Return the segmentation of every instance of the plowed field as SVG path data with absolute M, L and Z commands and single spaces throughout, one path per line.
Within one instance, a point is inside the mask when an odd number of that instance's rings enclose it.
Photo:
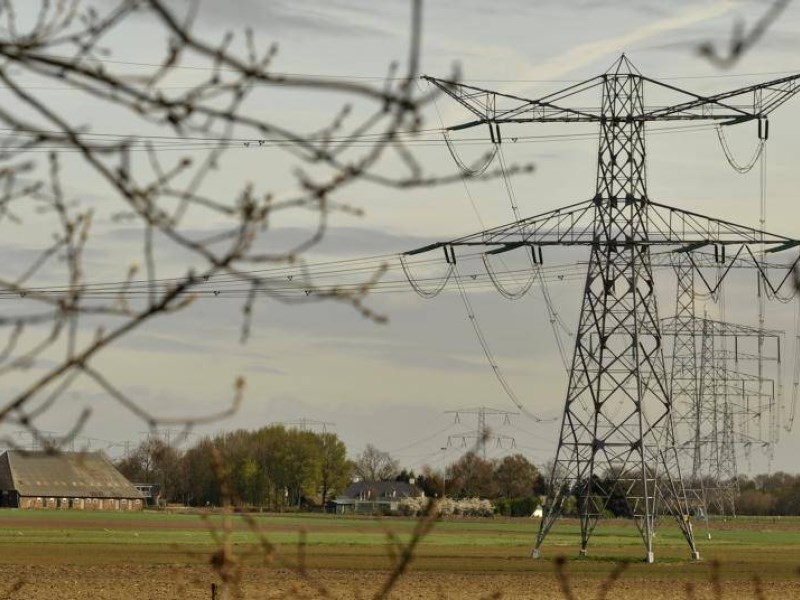
M 50 599 L 55 598 L 211 598 L 211 584 L 221 585 L 221 574 L 213 567 L 211 558 L 220 546 L 213 536 L 228 534 L 238 566 L 225 573 L 239 582 L 237 586 L 244 598 L 371 598 L 384 586 L 394 563 L 391 553 L 412 538 L 413 519 L 380 519 L 309 516 L 255 515 L 252 527 L 235 518 L 227 529 L 219 517 L 202 518 L 196 515 L 31 512 L 8 510 L 0 512 L 0 598 Z M 555 556 L 576 557 L 577 523 L 566 520 L 558 523 L 546 542 L 544 560 L 527 558 L 537 522 L 526 519 L 445 520 L 419 544 L 410 568 L 392 589 L 391 598 L 570 598 L 598 598 L 607 587 L 606 598 L 800 598 L 800 520 L 740 519 L 712 523 L 712 539 L 699 539 L 702 562 L 692 563 L 678 530 L 666 521 L 656 537 L 656 565 L 641 564 L 641 543 L 632 524 L 622 521 L 601 522 L 592 540 L 589 559 L 567 561 L 559 568 Z M 273 555 L 266 552 L 264 542 L 275 545 Z

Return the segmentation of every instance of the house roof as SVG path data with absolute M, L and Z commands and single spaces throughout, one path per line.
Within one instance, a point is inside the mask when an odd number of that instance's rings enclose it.
M 349 499 L 367 497 L 371 500 L 376 501 L 395 498 L 400 499 L 408 497 L 419 497 L 422 493 L 421 489 L 414 485 L 404 481 L 361 481 L 350 484 L 337 499 Z
M 22 496 L 122 498 L 143 498 L 142 494 L 121 474 L 101 452 L 52 454 L 44 452 L 7 451 L 0 456 L 0 490 L 13 490 Z

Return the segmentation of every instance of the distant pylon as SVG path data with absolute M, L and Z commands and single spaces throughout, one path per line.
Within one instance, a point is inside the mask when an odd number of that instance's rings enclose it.
M 477 419 L 477 426 L 475 430 L 460 434 L 448 435 L 447 446 L 451 446 L 454 440 L 461 440 L 464 446 L 467 446 L 466 440 L 471 440 L 476 453 L 481 455 L 485 461 L 487 454 L 487 441 L 494 441 L 496 446 L 503 447 L 505 443 L 511 448 L 517 447 L 515 437 L 498 433 L 487 427 L 487 415 L 491 417 L 502 417 L 504 426 L 510 424 L 510 418 L 520 413 L 486 407 L 474 408 L 445 411 L 445 414 L 455 414 L 455 423 L 460 423 L 460 415 L 475 415 Z
M 336 427 L 334 423 L 301 417 L 301 418 L 291 421 L 275 422 L 271 424 L 286 426 L 288 428 L 294 428 L 303 431 L 313 431 L 318 429 L 323 433 L 327 433 L 328 428 Z
M 681 459 L 681 468 L 690 503 L 699 506 L 706 515 L 711 502 L 721 514 L 734 514 L 737 480 L 736 443 L 749 444 L 752 440 L 749 435 L 749 422 L 754 419 L 762 419 L 761 410 L 775 404 L 762 398 L 766 380 L 756 375 L 749 375 L 730 368 L 730 363 L 748 359 L 756 360 L 761 364 L 766 359 L 780 361 L 780 346 L 781 332 L 696 316 L 694 267 L 687 253 L 679 253 L 672 258 L 677 279 L 675 316 L 662 320 L 662 334 L 673 337 L 671 369 L 675 444 Z M 757 354 L 750 356 L 741 355 L 739 347 L 741 340 L 750 338 L 758 342 Z M 766 355 L 766 341 L 775 342 L 775 357 Z M 728 351 L 727 340 L 733 341 L 733 351 Z M 742 428 L 738 430 L 736 416 Z

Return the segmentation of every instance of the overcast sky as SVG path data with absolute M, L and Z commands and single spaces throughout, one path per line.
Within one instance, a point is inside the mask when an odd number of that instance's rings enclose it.
M 428 302 L 409 292 L 375 295 L 368 304 L 390 319 L 384 326 L 364 320 L 349 307 L 327 303 L 291 307 L 264 301 L 257 306 L 254 333 L 248 345 L 239 344 L 240 303 L 231 299 L 205 300 L 124 340 L 101 360 L 103 368 L 146 408 L 170 416 L 210 411 L 226 401 L 238 373 L 248 378 L 246 403 L 235 417 L 198 431 L 202 433 L 306 418 L 328 423 L 356 454 L 369 442 L 394 453 L 404 466 L 415 468 L 455 460 L 463 450 L 454 442 L 446 451 L 448 437 L 475 427 L 469 416 L 456 423 L 450 411 L 484 406 L 516 411 L 494 378 L 452 285 L 441 296 Z M 798 68 L 800 5 L 792 3 L 770 33 L 730 71 L 721 71 L 696 55 L 696 44 L 709 40 L 724 46 L 736 18 L 754 19 L 764 9 L 764 2 L 548 2 L 441 0 L 424 5 L 422 71 L 446 77 L 457 63 L 467 81 L 532 98 L 602 72 L 623 52 L 646 74 L 704 94 L 741 86 Z M 251 26 L 262 45 L 279 41 L 278 72 L 382 77 L 391 61 L 405 59 L 410 6 L 405 1 L 309 0 L 216 2 L 202 1 L 197 26 L 212 41 L 228 30 Z M 363 184 L 341 199 L 364 209 L 364 217 L 335 215 L 327 239 L 307 258 L 318 261 L 390 254 L 513 220 L 508 196 L 500 180 L 405 193 Z M 652 199 L 751 225 L 758 222 L 759 170 L 740 176 L 729 167 L 712 129 L 648 137 L 649 192 Z M 493 292 L 472 293 L 471 300 L 494 354 L 528 410 L 556 418 L 563 407 L 566 381 L 540 291 L 513 303 Z M 596 140 L 590 138 L 514 143 L 506 133 L 505 156 L 510 163 L 535 162 L 536 171 L 513 181 L 522 214 L 529 215 L 590 198 L 594 192 Z M 800 100 L 795 99 L 772 115 L 768 160 L 767 229 L 800 237 L 796 196 L 800 175 L 795 167 L 800 129 Z M 137 230 L 113 220 L 102 190 L 75 165 L 65 181 L 69 191 L 100 207 L 88 258 L 89 279 L 118 281 L 139 250 Z M 146 427 L 87 384 L 74 390 L 41 424 L 45 430 L 64 431 L 82 406 L 95 407 L 85 435 L 115 442 L 139 440 Z M 277 190 L 289 185 L 288 164 L 276 148 L 244 149 L 229 157 L 214 185 L 220 195 L 247 180 Z M 300 129 L 329 118 L 339 106 L 328 94 L 293 96 L 280 93 L 262 107 L 275 120 Z M 496 420 L 497 433 L 516 438 L 517 448 L 539 463 L 553 458 L 558 428 L 518 415 L 508 424 Z M 77 121 L 83 120 L 96 131 L 129 132 L 132 125 L 117 114 L 86 107 L 68 90 L 43 90 Z M 117 37 L 113 60 L 144 63 L 160 59 L 163 40 L 152 39 L 146 22 Z M 726 317 L 751 324 L 756 321 L 754 276 L 733 279 L 726 298 Z M 769 305 L 768 325 L 786 330 L 783 376 L 787 401 L 791 396 L 795 305 Z M 568 329 L 575 329 L 580 299 L 580 282 L 555 282 L 550 290 Z M 28 232 L 8 231 L 2 242 L 9 264 L 22 263 L 38 246 Z M 448 172 L 454 167 L 444 144 L 414 147 L 419 159 L 435 171 Z M 800 433 L 784 433 L 771 468 L 794 470 Z M 279 247 L 309 224 L 306 216 L 285 215 L 271 239 Z M 460 118 L 458 108 L 441 98 L 426 114 L 428 128 Z M 666 270 L 658 275 L 660 314 L 674 311 L 674 277 Z M 743 129 L 730 134 L 733 151 L 744 158 L 754 151 L 755 131 Z M 593 131 L 583 126 L 531 126 L 517 135 L 546 135 Z M 740 470 L 765 471 L 767 462 L 756 452 L 750 462 L 740 460 Z M 180 274 L 180 255 L 164 257 L 164 276 Z M 547 263 L 573 263 L 581 257 L 550 251 Z M 467 159 L 489 150 L 487 145 L 463 148 Z M 500 456 L 508 449 L 491 448 L 491 455 Z

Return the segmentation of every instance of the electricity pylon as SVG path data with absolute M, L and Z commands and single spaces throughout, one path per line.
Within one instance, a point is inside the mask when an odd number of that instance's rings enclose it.
M 754 357 L 761 366 L 766 357 L 766 342 L 775 343 L 775 360 L 780 361 L 781 332 L 698 317 L 695 305 L 695 271 L 688 255 L 680 252 L 672 258 L 677 279 L 675 316 L 661 320 L 661 334 L 673 336 L 671 375 L 674 444 L 678 450 L 682 474 L 691 474 L 684 482 L 691 504 L 701 507 L 707 515 L 710 502 L 716 504 L 718 512 L 735 514 L 735 499 L 737 482 L 736 449 L 737 441 L 753 442 L 749 431 L 751 421 L 772 422 L 770 416 L 776 409 L 774 382 L 763 378 L 763 369 L 759 369 L 762 375 L 757 376 L 739 372 L 728 367 L 732 358 L 738 364 L 740 340 L 749 338 L 757 341 L 758 349 Z M 726 342 L 733 341 L 733 352 L 728 354 Z M 771 392 L 764 392 L 764 383 L 772 383 Z M 754 392 L 749 385 L 754 382 L 757 388 Z M 734 416 L 739 416 L 738 431 Z
M 767 283 L 761 289 L 762 295 L 767 284 L 775 296 L 791 274 L 795 265 L 770 263 L 749 255 L 726 260 L 717 250 L 716 255 L 703 252 L 654 254 L 654 266 L 673 268 L 677 277 L 676 311 L 674 319 L 662 320 L 662 334 L 671 334 L 673 338 L 671 377 L 675 431 L 683 474 L 693 474 L 686 489 L 694 504 L 707 513 L 708 499 L 712 500 L 723 514 L 726 506 L 735 511 L 735 493 L 725 489 L 737 486 L 733 475 L 726 477 L 713 476 L 714 472 L 735 473 L 738 449 L 742 448 L 744 456 L 749 461 L 753 447 L 760 447 L 770 454 L 778 440 L 779 428 L 773 424 L 780 422 L 781 380 L 780 371 L 783 332 L 752 326 L 739 326 L 713 320 L 708 328 L 714 335 L 712 381 L 724 382 L 719 388 L 711 385 L 711 389 L 721 389 L 720 401 L 722 420 L 718 425 L 722 438 L 717 440 L 720 460 L 731 467 L 709 465 L 700 481 L 694 478 L 695 421 L 701 405 L 697 392 L 701 354 L 699 347 L 704 321 L 695 316 L 695 292 L 699 291 L 711 297 L 720 292 L 723 278 L 718 274 L 740 269 L 755 270 L 764 276 L 767 270 L 778 273 L 785 272 L 786 276 L 777 286 Z M 740 371 L 742 363 L 756 363 L 759 375 Z M 776 380 L 764 375 L 767 363 L 775 363 L 777 367 Z M 757 347 L 742 347 L 742 339 L 756 340 Z M 718 276 L 703 277 L 701 268 L 716 271 Z M 716 486 L 716 491 L 707 489 L 708 485 Z M 731 500 L 716 500 L 722 495 Z
M 276 422 L 270 423 L 270 425 L 282 425 L 288 428 L 296 429 L 302 432 L 321 430 L 322 433 L 327 433 L 329 427 L 335 427 L 335 423 L 316 420 L 303 417 L 292 421 Z
M 736 432 L 733 417 L 737 413 L 746 423 L 745 414 L 749 413 L 751 400 L 761 398 L 758 389 L 754 391 L 747 385 L 756 382 L 756 388 L 761 387 L 762 382 L 757 376 L 739 372 L 729 368 L 729 356 L 723 347 L 728 338 L 739 339 L 749 337 L 757 340 L 767 338 L 780 340 L 778 332 L 696 317 L 683 316 L 662 320 L 662 335 L 674 335 L 672 362 L 672 398 L 674 443 L 677 450 L 687 492 L 694 504 L 698 504 L 707 515 L 710 503 L 716 504 L 719 513 L 735 512 L 735 494 L 737 483 L 737 470 L 735 456 Z M 768 403 L 756 402 L 760 406 Z
M 436 243 L 405 253 L 412 255 L 443 248 L 448 264 L 456 264 L 456 246 L 484 247 L 490 255 L 528 247 L 532 262 L 541 262 L 543 246 L 588 246 L 590 254 L 562 422 L 546 506 L 532 554 L 539 557 L 541 544 L 560 515 L 567 496 L 577 496 L 581 527 L 580 554 L 585 554 L 591 536 L 611 497 L 623 499 L 641 534 L 648 562 L 654 561 L 653 537 L 656 514 L 665 509 L 674 516 L 694 558 L 698 558 L 675 448 L 668 443 L 672 440 L 672 416 L 650 257 L 651 247 L 677 248 L 687 251 L 710 245 L 751 253 L 750 246 L 778 250 L 800 245 L 796 240 L 654 202 L 647 194 L 645 132 L 647 123 L 686 120 L 732 124 L 755 120 L 766 138 L 766 116 L 798 91 L 799 74 L 705 98 L 641 75 L 624 55 L 605 73 L 538 99 L 529 99 L 445 80 L 423 77 L 473 114 L 469 121 L 447 128 L 452 131 L 487 125 L 493 143 L 502 142 L 501 126 L 518 123 L 596 123 L 600 130 L 595 195 L 589 200 L 449 241 Z M 643 99 L 645 86 L 654 86 L 680 97 L 682 102 L 648 107 Z M 600 106 L 594 104 L 600 91 Z
M 697 318 L 695 300 L 698 291 L 704 291 L 710 298 L 721 291 L 721 283 L 712 276 L 695 278 L 695 267 L 706 268 L 716 272 L 756 268 L 791 274 L 792 265 L 754 262 L 752 257 L 740 257 L 727 261 L 717 248 L 716 255 L 698 252 L 688 253 L 665 253 L 653 255 L 654 265 L 667 266 L 674 270 L 677 280 L 674 318 L 662 320 L 662 334 L 672 335 L 671 372 L 674 431 L 683 475 L 691 474 L 684 482 L 690 504 L 707 516 L 709 504 L 715 504 L 719 514 L 735 514 L 735 500 L 738 487 L 737 448 L 744 448 L 745 457 L 749 458 L 751 448 L 756 445 L 770 450 L 777 441 L 774 427 L 770 427 L 768 439 L 763 436 L 763 424 L 779 421 L 780 384 L 776 388 L 775 381 L 763 375 L 766 363 L 781 363 L 782 332 L 768 329 Z M 759 375 L 740 372 L 740 363 L 757 362 Z M 742 339 L 756 340 L 758 349 L 749 352 L 739 344 Z M 703 397 L 698 393 L 701 370 L 705 373 Z M 774 351 L 768 352 L 768 346 L 774 346 Z M 776 375 L 780 381 L 780 366 Z
M 486 407 L 479 407 L 448 411 L 444 414 L 455 414 L 455 423 L 460 423 L 461 415 L 477 415 L 477 428 L 472 431 L 460 434 L 453 434 L 448 436 L 447 444 L 448 448 L 456 440 L 460 440 L 464 448 L 468 447 L 467 440 L 472 440 L 473 444 L 469 444 L 485 461 L 486 455 L 487 441 L 492 440 L 496 447 L 502 448 L 504 443 L 508 444 L 510 448 L 516 448 L 516 441 L 514 437 L 492 432 L 487 425 L 487 416 L 502 417 L 503 425 L 511 425 L 511 417 L 520 413 Z

